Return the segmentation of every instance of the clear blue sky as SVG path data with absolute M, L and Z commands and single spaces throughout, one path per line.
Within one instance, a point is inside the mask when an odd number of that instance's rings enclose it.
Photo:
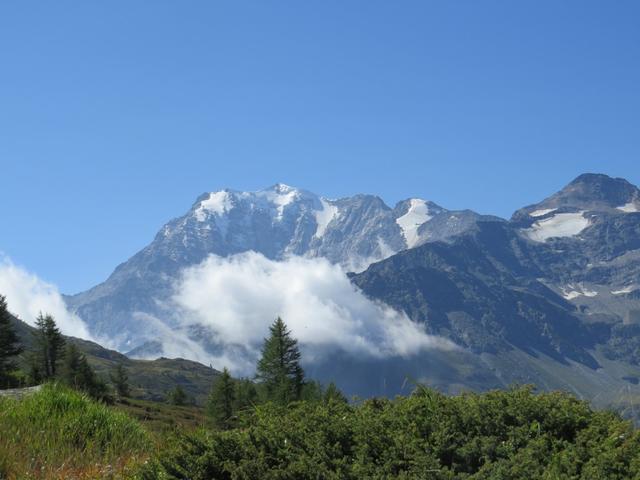
M 436 1 L 276 1 L 49 1 L 6 0 L 0 4 L 0 251 L 71 294 L 105 279 L 115 266 L 149 242 L 164 222 L 185 212 L 200 193 L 226 187 L 254 190 L 280 181 L 335 198 L 363 192 L 378 194 L 390 204 L 413 195 L 431 199 L 449 208 L 468 208 L 504 216 L 555 191 L 583 171 L 602 172 L 640 182 L 640 1 Z

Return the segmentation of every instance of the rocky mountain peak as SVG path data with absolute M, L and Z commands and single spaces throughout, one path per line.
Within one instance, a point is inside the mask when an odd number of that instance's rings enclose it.
M 598 206 L 606 206 L 612 208 L 616 208 L 638 198 L 638 188 L 622 178 L 615 178 L 602 174 L 596 174 L 589 173 L 580 175 L 559 192 L 552 197 L 558 206 L 583 206 L 587 207 Z
M 513 215 L 512 220 L 518 223 L 529 224 L 559 215 L 580 214 L 587 212 L 602 212 L 610 214 L 616 214 L 640 212 L 640 190 L 634 185 L 622 178 L 615 178 L 602 174 L 586 173 L 579 176 L 558 192 L 538 203 L 519 210 Z

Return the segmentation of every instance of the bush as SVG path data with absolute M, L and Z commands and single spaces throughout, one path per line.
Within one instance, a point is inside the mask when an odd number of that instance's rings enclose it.
M 406 398 L 368 400 L 357 406 L 351 406 L 343 402 L 298 402 L 286 407 L 267 404 L 257 407 L 236 430 L 204 432 L 183 437 L 177 445 L 163 452 L 143 470 L 142 478 L 206 480 L 213 479 L 358 479 L 364 478 L 503 479 L 569 478 L 588 480 L 598 478 L 617 479 L 640 478 L 640 435 L 631 425 L 612 413 L 592 411 L 587 404 L 563 393 L 534 394 L 530 388 L 448 397 L 421 387 L 414 395 Z

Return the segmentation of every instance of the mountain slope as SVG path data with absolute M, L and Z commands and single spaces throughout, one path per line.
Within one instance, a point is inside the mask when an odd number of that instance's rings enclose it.
M 476 227 L 447 243 L 431 243 L 403 252 L 373 265 L 351 278 L 367 295 L 408 313 L 412 319 L 423 323 L 429 332 L 450 338 L 481 356 L 505 383 L 532 382 L 547 388 L 563 388 L 604 403 L 615 401 L 622 392 L 637 391 L 639 370 L 638 301 L 636 286 L 639 278 L 640 214 L 635 211 L 640 191 L 626 181 L 599 175 L 582 175 L 558 193 L 539 203 L 515 212 L 510 222 L 479 222 Z
M 203 405 L 209 393 L 211 386 L 220 373 L 211 368 L 190 360 L 161 358 L 154 360 L 139 360 L 131 359 L 120 353 L 103 347 L 96 343 L 73 337 L 64 337 L 66 342 L 76 345 L 80 351 L 86 355 L 87 359 L 98 375 L 107 380 L 118 365 L 122 365 L 127 369 L 132 397 L 147 400 L 164 401 L 169 391 L 179 384 L 190 397 L 194 398 L 198 404 Z M 21 344 L 25 346 L 25 352 L 20 357 L 20 361 L 26 369 L 29 353 L 34 350 L 34 328 L 14 317 L 14 325 Z
M 114 341 L 121 351 L 145 352 L 150 355 L 158 352 L 156 330 L 171 333 L 174 324 L 161 303 L 173 295 L 174 285 L 181 271 L 202 261 L 212 254 L 224 257 L 242 252 L 255 251 L 277 261 L 292 255 L 326 258 L 348 270 L 361 270 L 372 263 L 424 242 L 447 239 L 471 228 L 481 216 L 471 211 L 451 212 L 433 203 L 418 199 L 405 200 L 390 209 L 380 198 L 370 195 L 362 195 L 336 200 L 329 200 L 306 191 L 279 184 L 257 192 L 239 192 L 228 189 L 201 195 L 187 213 L 163 226 L 151 244 L 119 266 L 105 282 L 88 291 L 66 298 L 68 306 L 87 322 L 94 336 Z
M 259 192 L 220 191 L 201 196 L 186 215 L 165 225 L 150 245 L 119 267 L 105 283 L 68 299 L 68 304 L 86 320 L 95 334 L 117 339 L 122 350 L 148 357 L 163 351 L 158 332 L 165 332 L 179 342 L 170 318 L 163 318 L 163 302 L 172 295 L 175 279 L 184 268 L 199 263 L 210 254 L 225 256 L 252 250 L 278 261 L 293 255 L 324 258 L 360 273 L 351 274 L 352 281 L 369 297 L 404 312 L 428 332 L 451 339 L 462 348 L 455 351 L 432 351 L 406 358 L 356 359 L 336 353 L 331 361 L 307 367 L 317 378 L 336 378 L 346 392 L 363 394 L 392 394 L 401 390 L 406 376 L 425 381 L 445 391 L 494 388 L 515 383 L 535 383 L 544 388 L 563 388 L 606 405 L 619 399 L 622 392 L 638 395 L 640 346 L 640 191 L 626 180 L 585 173 L 542 202 L 517 210 L 509 221 L 468 211 L 451 212 L 425 200 L 409 199 L 390 209 L 378 197 L 363 195 L 333 201 L 280 184 Z M 217 342 L 204 327 L 190 331 L 192 345 L 205 349 Z

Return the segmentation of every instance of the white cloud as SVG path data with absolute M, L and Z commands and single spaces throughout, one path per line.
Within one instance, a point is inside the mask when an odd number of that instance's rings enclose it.
M 197 324 L 210 328 L 218 342 L 223 342 L 220 360 L 224 359 L 228 366 L 243 374 L 247 365 L 251 365 L 259 353 L 263 338 L 268 335 L 268 327 L 277 316 L 281 316 L 300 343 L 305 362 L 314 362 L 337 350 L 374 357 L 409 356 L 431 348 L 451 349 L 456 347 L 445 339 L 428 335 L 404 314 L 368 299 L 352 284 L 340 268 L 323 259 L 292 257 L 280 262 L 270 260 L 258 253 L 250 252 L 226 258 L 211 256 L 199 265 L 186 269 L 177 283 L 173 300 L 179 307 L 183 326 Z M 223 366 L 216 361 L 215 367 Z
M 14 264 L 7 258 L 0 257 L 0 294 L 6 296 L 8 307 L 11 312 L 27 323 L 33 325 L 39 313 L 50 314 L 54 317 L 58 326 L 63 334 L 86 339 L 92 339 L 85 324 L 80 317 L 68 311 L 62 298 L 56 286 L 44 281 L 37 276 Z

